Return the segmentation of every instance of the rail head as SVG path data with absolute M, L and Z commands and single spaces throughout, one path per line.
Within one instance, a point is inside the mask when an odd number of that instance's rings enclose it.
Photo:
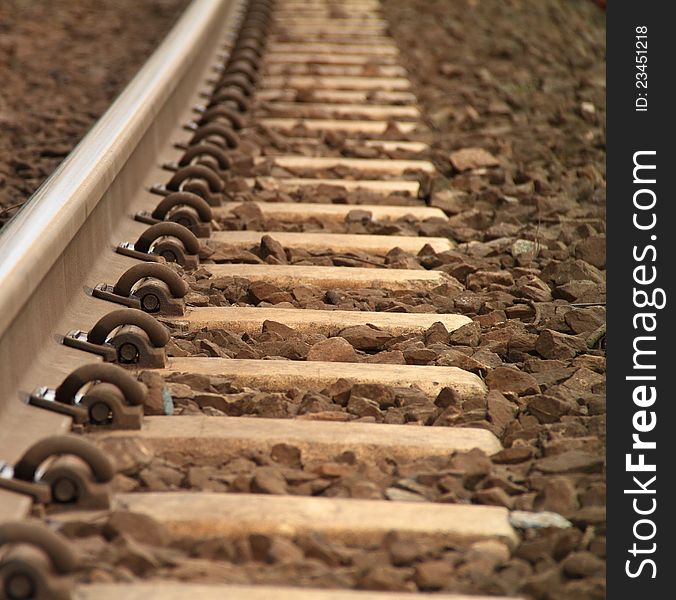
M 201 41 L 226 4 L 231 4 L 233 0 L 193 0 L 169 34 L 121 94 L 88 133 L 0 233 L 0 339 L 21 309 L 25 300 L 31 296 L 97 205 L 128 159 L 161 107 L 168 99 L 192 63 L 201 46 Z

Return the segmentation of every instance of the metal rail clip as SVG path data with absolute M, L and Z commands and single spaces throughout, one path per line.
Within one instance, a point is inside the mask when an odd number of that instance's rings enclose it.
M 72 435 L 56 435 L 42 439 L 29 448 L 13 467 L 6 465 L 0 474 L 0 488 L 31 496 L 34 500 L 46 504 L 57 504 L 62 507 L 71 506 L 80 509 L 108 509 L 110 505 L 110 492 L 108 484 L 112 479 L 115 473 L 111 462 L 102 451 L 84 438 Z M 45 468 L 41 468 L 48 459 L 52 459 Z
M 72 600 L 73 583 L 68 575 L 75 570 L 77 563 L 77 556 L 65 537 L 49 529 L 40 522 L 28 522 L 9 522 L 0 524 L 0 546 L 3 556 L 0 562 L 0 598 L 11 600 Z M 10 548 L 5 552 L 5 546 Z
M 143 407 L 147 393 L 146 386 L 132 377 L 123 369 L 114 365 L 101 363 L 94 363 L 80 367 L 67 376 L 56 389 L 45 387 L 38 388 L 28 397 L 28 404 L 71 416 L 75 423 L 109 427 L 113 429 L 141 429 L 144 411 Z M 85 386 L 90 386 L 83 392 Z
M 188 285 L 179 275 L 166 265 L 158 263 L 142 263 L 132 267 L 121 276 L 115 285 L 103 283 L 97 285 L 91 292 L 94 297 L 117 303 L 149 313 L 154 313 L 166 316 L 180 316 L 185 314 L 185 304 L 183 299 L 189 291 Z
M 163 221 L 150 227 L 142 233 L 135 243 L 126 242 L 119 244 L 116 250 L 118 253 L 148 262 L 175 262 L 184 267 L 193 269 L 199 267 L 199 254 L 202 248 L 196 236 L 188 229 L 180 224 L 168 221 Z
M 134 219 L 151 225 L 166 221 L 175 222 L 185 227 L 194 233 L 196 237 L 208 238 L 211 234 L 211 222 L 213 215 L 210 205 L 200 196 L 191 192 L 179 191 L 165 196 L 152 212 L 143 211 L 137 212 Z
M 139 367 L 162 368 L 166 365 L 166 355 L 164 349 L 170 338 L 168 330 L 152 316 L 140 310 L 132 308 L 124 308 L 109 313 L 100 319 L 88 333 L 81 330 L 72 330 L 63 339 L 64 345 L 100 355 L 108 362 L 116 362 Z

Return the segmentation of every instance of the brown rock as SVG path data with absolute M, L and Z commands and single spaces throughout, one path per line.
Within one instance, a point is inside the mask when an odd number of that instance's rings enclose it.
M 558 286 L 563 285 L 575 280 L 587 280 L 599 284 L 605 282 L 605 274 L 598 269 L 585 261 L 579 259 L 560 262 L 553 261 L 547 264 L 541 273 L 541 277 L 544 281 L 551 282 Z
M 308 286 L 300 285 L 292 288 L 291 292 L 295 299 L 300 302 L 309 302 L 313 300 L 321 295 L 321 290 L 312 286 Z
M 122 567 L 127 569 L 140 578 L 158 567 L 160 563 L 153 553 L 150 548 L 138 542 L 126 533 L 114 539 L 113 546 L 119 554 L 115 562 L 118 567 Z
M 293 338 L 283 342 L 283 343 L 276 348 L 276 355 L 293 360 L 301 360 L 306 358 L 310 350 L 311 346 L 307 343 L 300 339 Z M 241 358 L 238 354 L 237 358 Z
M 188 349 L 184 348 L 182 344 L 178 344 L 176 340 L 171 339 L 165 346 L 166 355 L 170 357 L 186 357 L 191 355 L 191 353 Z M 185 302 L 190 306 L 209 306 L 209 298 L 204 295 L 204 302 L 196 304 L 192 302 L 186 297 L 184 297 Z
M 490 390 L 486 398 L 488 417 L 490 422 L 494 425 L 496 435 L 501 436 L 504 432 L 508 424 L 513 420 L 517 410 L 516 406 L 509 401 L 504 395 L 497 390 Z
M 233 356 L 233 354 L 230 354 L 218 345 L 210 340 L 205 339 L 201 339 L 199 342 L 199 350 L 202 352 L 206 352 L 207 356 L 214 357 L 229 358 Z
M 362 350 L 377 350 L 382 348 L 385 343 L 392 339 L 392 335 L 384 331 L 365 325 L 359 325 L 346 328 L 340 331 L 338 335 L 349 342 L 355 349 Z
M 434 207 L 440 208 L 449 215 L 453 215 L 461 212 L 465 209 L 470 198 L 469 194 L 460 190 L 445 189 L 433 192 L 430 205 Z
M 368 356 L 364 361 L 371 364 L 406 364 L 403 352 L 399 350 L 395 350 L 391 351 L 381 351 L 374 355 Z
M 275 445 L 271 449 L 271 458 L 276 462 L 285 466 L 295 468 L 301 468 L 301 453 L 298 448 L 289 444 L 280 443 Z
M 112 511 L 109 516 L 103 527 L 103 535 L 109 540 L 121 536 L 126 536 L 131 539 L 154 546 L 163 546 L 167 544 L 169 540 L 169 535 L 162 525 L 151 517 L 144 514 L 125 511 Z
M 474 347 L 479 345 L 481 330 L 479 323 L 473 322 L 465 325 L 450 333 L 450 343 L 452 344 L 472 346 Z
M 164 415 L 165 411 L 163 394 L 165 386 L 164 379 L 158 373 L 151 371 L 144 371 L 139 378 L 147 387 L 148 391 L 144 400 L 144 415 Z
M 408 570 L 387 566 L 379 566 L 371 569 L 362 576 L 359 580 L 359 587 L 365 590 L 398 591 L 413 591 L 407 581 Z
M 312 346 L 307 354 L 307 361 L 314 361 L 349 362 L 358 362 L 359 358 L 353 347 L 348 341 L 341 337 L 332 337 L 317 343 Z
M 329 566 L 334 567 L 340 565 L 342 561 L 341 556 L 337 551 L 322 535 L 313 532 L 298 537 L 295 541 L 298 546 L 303 550 L 306 558 L 316 559 L 324 563 Z
M 523 588 L 523 592 L 529 594 L 538 599 L 544 599 L 550 596 L 551 590 L 555 590 L 560 588 L 562 583 L 562 578 L 561 569 L 557 566 L 535 573 L 527 579 Z
M 556 540 L 552 550 L 552 555 L 555 560 L 559 561 L 569 554 L 577 549 L 580 545 L 586 543 L 581 540 L 585 534 L 581 530 L 574 527 L 558 530 L 555 535 Z
M 464 488 L 462 480 L 459 476 L 447 475 L 440 479 L 437 484 L 439 488 L 444 494 L 440 500 L 446 502 L 458 503 L 459 502 L 468 503 L 471 499 L 471 492 Z
M 350 380 L 339 378 L 322 392 L 327 395 L 336 403 L 344 406 L 347 402 L 351 393 L 351 390 L 355 384 Z
M 487 314 L 478 315 L 477 319 L 483 329 L 489 328 L 505 322 L 507 318 L 504 310 L 494 310 Z
M 257 470 L 251 482 L 251 491 L 255 493 L 275 494 L 282 495 L 287 493 L 287 484 L 285 478 L 279 470 L 273 467 L 263 467 Z
M 218 470 L 207 466 L 203 467 L 189 466 L 186 478 L 188 486 L 193 489 L 199 489 L 200 491 L 223 492 L 228 491 L 228 486 L 214 479 L 218 476 Z
M 471 544 L 467 551 L 466 558 L 470 561 L 477 560 L 490 563 L 493 568 L 505 563 L 509 560 L 511 554 L 508 546 L 503 542 L 496 540 L 482 540 Z
M 549 359 L 572 359 L 578 354 L 587 350 L 586 343 L 582 339 L 555 331 L 550 329 L 546 329 L 540 333 L 535 346 L 536 351 L 544 358 Z
M 383 384 L 374 384 L 370 383 L 366 384 L 357 383 L 352 386 L 351 393 L 356 396 L 369 399 L 377 403 L 378 407 L 382 409 L 385 409 L 395 405 L 395 394 L 391 387 Z
M 605 373 L 606 367 L 606 362 L 604 357 L 591 355 L 580 355 L 573 360 L 573 366 L 588 369 L 600 373 Z
M 604 577 L 597 576 L 583 579 L 574 579 L 567 582 L 563 587 L 561 593 L 556 600 L 605 600 L 607 597 L 606 582 Z
M 281 263 L 286 265 L 287 260 L 284 248 L 281 243 L 274 239 L 269 235 L 265 235 L 261 238 L 260 245 L 260 252 L 262 257 L 265 258 L 271 256 Z
M 465 148 L 453 152 L 449 155 L 449 159 L 454 168 L 459 172 L 480 168 L 499 166 L 498 160 L 489 152 L 481 148 Z
M 379 408 L 378 403 L 373 400 L 353 395 L 351 395 L 347 405 L 347 410 L 351 413 L 359 417 L 373 417 L 377 419 L 381 418 L 382 414 Z
M 513 285 L 514 283 L 513 277 L 509 271 L 477 271 L 467 276 L 466 280 L 468 289 L 475 291 L 480 291 L 492 285 L 498 285 L 508 287 Z
M 151 464 L 149 468 L 144 469 L 139 475 L 140 480 L 149 488 L 154 491 L 167 491 L 177 489 L 181 487 L 183 480 L 183 473 L 177 468 L 172 467 L 168 465 L 158 464 Z
M 429 348 L 415 348 L 404 350 L 403 354 L 407 364 L 418 365 L 427 365 L 432 363 L 437 358 L 438 354 Z
M 567 312 L 564 318 L 567 323 L 575 334 L 590 332 L 594 331 L 605 322 L 606 316 L 606 312 L 604 307 L 592 307 L 581 309 L 574 309 Z
M 302 550 L 291 541 L 285 538 L 274 536 L 268 552 L 269 559 L 273 563 L 283 564 L 294 563 L 298 563 L 304 559 L 304 554 Z
M 579 450 L 572 450 L 537 460 L 535 464 L 536 468 L 542 472 L 547 473 L 570 473 L 574 472 L 595 473 L 600 473 L 603 468 L 604 461 L 602 456 Z
M 365 224 L 372 220 L 373 216 L 371 212 L 366 210 L 360 209 L 352 209 L 346 214 L 345 221 L 348 223 L 360 223 Z
M 502 506 L 511 509 L 513 506 L 513 500 L 507 493 L 505 490 L 499 487 L 491 487 L 489 488 L 475 491 L 474 496 L 474 500 L 480 504 L 498 506 Z
M 472 488 L 491 471 L 492 465 L 491 460 L 481 451 L 477 449 L 461 453 L 456 453 L 451 460 L 451 467 L 461 472 L 465 487 Z
M 390 487 L 385 490 L 385 496 L 388 500 L 398 502 L 419 502 L 425 500 L 424 496 L 415 492 L 395 487 Z
M 209 407 L 213 408 L 227 415 L 233 416 L 237 416 L 241 414 L 241 407 L 240 402 L 236 399 L 231 399 L 228 395 L 224 395 L 211 393 L 199 393 L 194 396 L 194 402 L 202 409 Z
M 517 464 L 531 459 L 534 454 L 534 447 L 523 445 L 519 445 L 505 448 L 490 457 L 495 464 Z
M 256 203 L 250 202 L 245 202 L 232 209 L 232 213 L 236 215 L 246 223 L 250 221 L 258 220 L 263 221 L 264 217 L 262 210 Z
M 421 559 L 425 556 L 428 550 L 427 546 L 413 536 L 406 535 L 396 531 L 391 531 L 385 537 L 383 544 L 389 554 L 392 564 L 396 566 L 408 566 Z
M 604 268 L 606 264 L 606 238 L 603 236 L 591 236 L 582 240 L 575 245 L 575 256 L 580 259 L 600 269 Z
M 445 409 L 451 406 L 455 407 L 460 409 L 460 399 L 457 392 L 451 388 L 445 387 L 439 392 L 435 400 L 434 404 L 440 408 Z
M 116 473 L 113 478 L 110 484 L 111 490 L 114 494 L 120 494 L 135 491 L 139 488 L 139 484 L 136 479 L 126 476 L 120 473 Z
M 571 554 L 565 558 L 562 564 L 564 572 L 570 577 L 579 578 L 605 574 L 605 562 L 590 552 L 582 551 L 584 552 L 576 552 Z
M 570 479 L 557 477 L 548 480 L 540 493 L 536 498 L 535 503 L 537 510 L 552 511 L 564 515 L 571 513 L 578 508 L 577 496 L 574 484 Z
M 551 290 L 547 284 L 539 278 L 533 275 L 527 275 L 519 278 L 516 282 L 516 294 L 520 297 L 529 299 L 536 302 L 547 302 L 552 300 L 552 294 Z
M 290 302 L 293 300 L 292 296 L 273 285 L 262 281 L 254 282 L 249 286 L 249 293 L 256 303 L 263 302 L 269 302 L 274 304 L 279 302 L 286 301 Z
M 435 362 L 436 365 L 441 366 L 453 366 L 465 370 L 479 374 L 485 373 L 488 369 L 486 365 L 480 362 L 473 357 L 468 355 L 463 352 L 453 349 L 445 349 L 442 356 L 439 357 Z
M 424 336 L 425 343 L 428 345 L 436 343 L 441 343 L 446 344 L 449 340 L 449 333 L 445 326 L 440 322 L 436 322 L 425 331 Z
M 598 526 L 605 525 L 606 521 L 606 506 L 587 506 L 567 516 L 571 521 L 575 525 L 582 528 L 589 526 Z
M 551 456 L 565 452 L 573 449 L 586 451 L 592 453 L 598 453 L 602 447 L 603 442 L 594 436 L 581 436 L 572 438 L 559 438 L 549 441 L 543 442 L 543 450 L 544 456 Z
M 271 536 L 260 534 L 253 534 L 249 536 L 249 542 L 253 559 L 262 562 L 273 564 L 288 564 L 302 561 L 304 557 L 303 551 L 291 541 L 285 538 L 278 536 Z
M 211 382 L 209 377 L 205 375 L 187 373 L 189 374 L 179 374 L 171 376 L 171 383 L 176 383 L 183 384 L 194 390 L 207 392 L 211 391 Z M 174 389 L 170 387 L 170 391 L 174 397 Z M 182 396 L 190 398 L 193 397 L 192 393 L 188 396 Z
M 502 365 L 502 359 L 496 353 L 484 348 L 483 348 L 476 351 L 472 356 L 472 358 L 482 365 L 482 368 L 487 369 L 496 367 Z
M 568 363 L 566 361 L 554 360 L 547 360 L 536 357 L 529 357 L 524 363 L 524 369 L 530 373 L 538 373 L 547 372 L 553 370 L 560 370 L 566 368 Z
M 210 538 L 196 543 L 192 549 L 196 557 L 212 560 L 234 561 L 237 555 L 237 552 L 232 542 L 223 538 Z
M 416 565 L 413 579 L 419 590 L 427 591 L 440 590 L 450 581 L 453 571 L 453 565 L 445 560 L 432 560 Z
M 298 415 L 306 415 L 312 413 L 321 413 L 339 410 L 337 406 L 328 398 L 321 394 L 313 392 L 309 392 L 304 395 L 298 408 Z
M 572 302 L 605 302 L 605 285 L 586 280 L 577 280 L 556 287 L 553 293 L 554 297 L 563 299 Z
M 580 496 L 580 500 L 583 506 L 598 506 L 605 505 L 606 501 L 606 484 L 602 482 L 593 484 Z
M 273 333 L 280 336 L 283 339 L 291 338 L 292 337 L 296 337 L 300 335 L 297 331 L 290 327 L 282 323 L 277 322 L 270 320 L 264 320 L 262 327 L 262 333 Z
M 486 378 L 486 382 L 490 389 L 502 392 L 511 392 L 520 395 L 539 393 L 540 389 L 534 377 L 528 373 L 509 367 L 497 367 L 489 372 Z
M 527 403 L 528 411 L 537 418 L 540 423 L 553 423 L 558 422 L 561 416 L 569 413 L 571 409 L 570 405 L 562 400 L 548 395 L 537 395 L 524 398 Z
M 214 342 L 226 350 L 232 352 L 235 356 L 240 352 L 251 353 L 252 349 L 247 343 L 243 341 L 241 336 L 230 331 L 217 329 L 210 333 Z
M 552 368 L 547 370 L 542 370 L 535 372 L 534 376 L 538 383 L 538 384 L 547 388 L 551 388 L 561 383 L 569 378 L 575 373 L 575 367 L 563 368 L 552 366 Z M 544 362 L 557 363 L 562 361 L 542 361 Z
M 272 536 L 261 534 L 251 534 L 248 538 L 252 558 L 260 562 L 269 562 L 269 550 L 272 543 Z
M 336 462 L 328 462 L 320 464 L 314 471 L 320 476 L 326 478 L 332 478 L 345 477 L 353 473 L 353 469 L 349 464 Z
M 432 424 L 435 426 L 441 426 L 452 427 L 457 425 L 462 419 L 464 415 L 461 407 L 456 405 L 448 405 L 437 417 Z

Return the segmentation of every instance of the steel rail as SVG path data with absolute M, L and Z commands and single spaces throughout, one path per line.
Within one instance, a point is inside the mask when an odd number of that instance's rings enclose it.
M 0 236 L 0 337 L 23 305 L 17 299 L 29 297 L 100 201 L 104 192 L 116 177 L 151 124 L 161 105 L 165 103 L 191 65 L 208 31 L 214 24 L 226 0 L 194 0 L 172 31 L 114 103 L 44 184 L 37 190 L 23 208 L 7 225 Z
M 109 109 L 0 234 L 0 462 L 13 463 L 27 447 L 42 437 L 69 430 L 71 418 L 28 406 L 19 400 L 18 391 L 31 391 L 36 385 L 55 385 L 77 365 L 95 360 L 91 355 L 79 357 L 53 339 L 70 319 L 97 315 L 105 309 L 83 293 L 83 286 L 92 284 L 90 278 L 121 269 L 111 247 L 116 236 L 131 226 L 130 207 L 143 191 L 148 174 L 159 164 L 161 156 L 196 101 L 228 36 L 233 36 L 245 2 L 241 0 L 193 0 L 165 39 Z M 0 521 L 21 517 L 31 507 L 27 497 L 0 490 Z

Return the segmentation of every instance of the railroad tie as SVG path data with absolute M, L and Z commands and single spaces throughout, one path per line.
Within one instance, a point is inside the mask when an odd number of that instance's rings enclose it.
M 288 291 L 299 285 L 313 285 L 325 290 L 346 290 L 371 288 L 392 291 L 398 290 L 429 291 L 450 282 L 449 276 L 440 271 L 434 271 L 406 269 L 377 269 L 358 267 L 334 267 L 295 265 L 235 264 L 216 264 L 203 267 L 213 278 L 232 277 L 246 278 L 252 281 L 264 281 Z
M 422 536 L 449 544 L 467 544 L 488 539 L 499 540 L 511 547 L 516 546 L 518 538 L 509 521 L 509 511 L 504 507 L 451 504 L 389 501 L 385 511 L 382 501 L 352 499 L 248 494 L 169 492 L 157 492 L 116 494 L 112 500 L 113 510 L 123 510 L 148 515 L 164 526 L 172 535 L 196 538 L 208 536 L 231 536 L 244 533 L 253 534 L 294 536 L 314 532 L 325 535 L 329 539 L 352 543 L 373 543 L 383 539 L 391 530 L 405 534 Z M 86 516 L 61 513 L 51 517 L 54 523 L 67 523 L 75 519 L 86 522 Z M 92 512 L 94 522 L 100 519 L 100 514 Z
M 269 453 L 277 444 L 289 444 L 299 449 L 304 461 L 322 460 L 329 456 L 337 456 L 344 452 L 352 452 L 358 460 L 372 462 L 383 458 L 411 461 L 479 449 L 490 455 L 502 450 L 501 442 L 490 432 L 482 429 L 437 427 L 425 428 L 402 425 L 316 421 L 265 418 L 243 419 L 236 417 L 185 416 L 180 418 L 157 416 L 145 418 L 142 431 L 107 431 L 90 434 L 101 448 L 114 448 L 117 441 L 138 440 L 156 456 L 171 459 L 186 457 L 195 461 L 211 461 L 232 452 L 258 452 Z
M 214 584 L 208 585 L 175 583 L 165 584 L 158 582 L 146 583 L 142 582 L 131 584 L 89 584 L 78 587 L 78 600 L 118 600 L 121 596 L 128 600 L 221 600 L 226 597 L 230 600 L 268 600 L 272 598 L 280 600 L 410 600 L 411 596 L 410 592 L 367 592 L 347 590 L 261 586 L 223 585 Z M 516 598 L 436 593 L 432 596 L 436 600 L 519 600 Z M 432 597 L 426 594 L 422 597 Z
M 328 249 L 336 253 L 357 252 L 363 251 L 378 256 L 384 256 L 396 247 L 416 255 L 424 246 L 431 246 L 437 253 L 453 249 L 454 243 L 447 238 L 435 237 L 426 237 L 328 233 L 282 232 L 234 231 L 212 232 L 211 240 L 214 244 L 229 249 L 248 249 L 259 244 L 263 236 L 268 235 L 286 247 L 301 249 L 312 252 L 320 251 Z
M 364 205 L 314 204 L 275 202 L 254 202 L 255 206 L 259 209 L 264 217 L 285 221 L 297 222 L 306 220 L 311 217 L 327 220 L 342 222 L 352 211 L 367 212 L 374 221 L 394 220 L 410 216 L 422 220 L 431 218 L 446 219 L 445 213 L 438 208 L 423 206 Z M 233 210 L 247 205 L 237 202 L 227 202 L 213 209 L 212 213 L 215 218 L 224 218 L 233 214 Z
M 306 309 L 300 310 L 272 308 L 230 306 L 232 307 L 199 307 L 190 309 L 186 315 L 163 321 L 183 331 L 195 331 L 210 326 L 240 333 L 254 334 L 260 332 L 266 320 L 282 323 L 300 333 L 317 333 L 328 336 L 334 336 L 347 327 L 368 326 L 395 336 L 413 333 L 422 333 L 434 324 L 441 322 L 449 333 L 473 321 L 464 315 L 425 313 L 399 313 L 337 310 L 333 311 Z
M 166 367 L 152 370 L 166 378 L 175 374 L 194 374 L 226 378 L 236 385 L 243 387 L 251 387 L 267 391 L 286 391 L 296 386 L 318 391 L 326 388 L 340 378 L 360 383 L 371 383 L 407 387 L 414 385 L 431 398 L 435 397 L 446 387 L 454 391 L 460 403 L 469 400 L 483 400 L 487 391 L 486 386 L 477 375 L 456 367 L 388 364 L 369 364 L 341 362 L 274 360 L 234 359 L 214 357 L 178 357 L 169 359 Z

